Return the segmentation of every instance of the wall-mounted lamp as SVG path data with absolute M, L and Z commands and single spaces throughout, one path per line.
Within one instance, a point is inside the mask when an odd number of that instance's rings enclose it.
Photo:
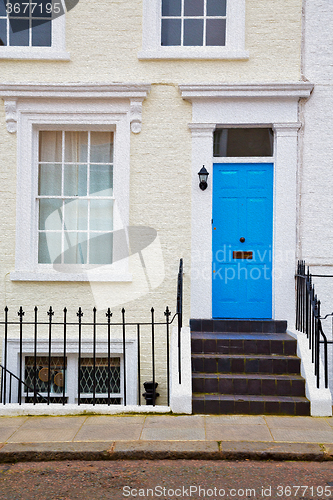
M 207 187 L 207 181 L 209 173 L 208 172 L 205 168 L 204 165 L 198 173 L 199 179 L 199 186 L 201 190 L 205 190 Z

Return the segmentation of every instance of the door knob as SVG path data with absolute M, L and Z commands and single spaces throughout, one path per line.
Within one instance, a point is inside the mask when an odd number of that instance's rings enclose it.
M 245 238 L 243 237 L 241 237 L 240 240 L 241 243 L 244 243 L 245 242 Z

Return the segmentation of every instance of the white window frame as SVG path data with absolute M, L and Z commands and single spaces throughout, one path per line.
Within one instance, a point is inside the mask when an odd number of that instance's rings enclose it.
M 65 34 L 65 14 L 66 10 L 63 3 L 63 0 L 58 0 L 62 2 L 64 10 L 64 14 L 56 18 L 52 19 L 52 40 L 51 47 L 40 47 L 18 46 L 0 46 L 0 59 L 14 59 L 37 60 L 70 60 L 70 54 L 66 51 Z
M 78 341 L 73 339 L 68 339 L 66 343 L 66 356 L 67 360 L 66 379 L 66 391 L 65 396 L 67 399 L 66 407 L 69 404 L 78 404 L 78 389 L 77 385 L 78 377 Z M 138 405 L 137 355 L 137 343 L 136 339 L 127 339 L 125 345 L 126 359 L 132 361 L 126 363 L 126 401 L 127 405 Z M 112 393 L 111 398 L 115 397 L 120 399 L 120 404 L 123 405 L 124 397 L 124 372 L 123 339 L 114 338 L 109 345 L 112 353 L 112 357 L 120 357 L 120 393 Z M 8 340 L 7 369 L 15 374 L 19 374 L 20 368 L 20 340 L 12 338 Z M 25 374 L 25 356 L 34 356 L 34 339 L 24 339 L 22 345 L 22 374 Z M 91 341 L 83 338 L 81 344 L 81 358 L 93 357 Z M 96 357 L 108 358 L 108 346 L 106 341 L 101 340 L 96 343 Z M 52 356 L 63 357 L 63 340 L 54 338 L 52 341 Z M 48 339 L 41 339 L 38 343 L 37 356 L 48 356 Z M 18 389 L 17 383 L 13 379 L 12 395 L 13 403 L 17 403 Z M 22 402 L 25 403 L 25 389 L 22 385 Z M 56 396 L 61 398 L 62 393 L 51 393 L 50 397 Z M 81 392 L 81 398 L 93 396 Z M 9 378 L 7 375 L 7 396 L 9 392 Z M 95 398 L 106 397 L 97 393 Z M 91 403 L 86 407 L 91 408 Z M 81 407 L 85 407 L 82 403 Z
M 149 59 L 248 59 L 249 55 L 245 48 L 245 0 L 227 0 L 226 46 L 161 46 L 161 0 L 143 0 L 143 25 L 142 48 L 137 57 L 142 60 Z
M 113 181 L 115 202 L 114 215 L 114 231 L 126 230 L 129 224 L 130 139 L 131 132 L 138 133 L 141 129 L 141 115 L 142 103 L 150 88 L 148 84 L 72 85 L 59 84 L 47 85 L 8 84 L 0 87 L 0 97 L 9 97 L 10 101 L 5 101 L 5 108 L 7 112 L 7 127 L 9 132 L 14 132 L 17 122 L 17 194 L 15 270 L 10 275 L 12 281 L 96 281 L 100 282 L 117 281 L 131 281 L 132 277 L 128 270 L 128 257 L 108 265 L 98 266 L 78 265 L 74 273 L 75 264 L 64 265 L 38 264 L 38 134 L 40 130 L 114 130 L 114 174 Z

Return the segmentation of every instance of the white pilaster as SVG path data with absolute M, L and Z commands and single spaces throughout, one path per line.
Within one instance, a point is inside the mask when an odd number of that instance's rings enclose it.
M 289 325 L 293 325 L 295 320 L 295 285 L 294 280 L 296 252 L 296 217 L 297 213 L 296 194 L 297 154 L 298 131 L 301 125 L 299 122 L 293 123 L 277 123 L 273 125 L 275 137 L 274 202 L 274 246 L 273 269 L 273 315 L 275 319 L 287 320 Z
M 212 195 L 213 165 L 212 161 L 213 141 L 213 133 L 215 129 L 215 124 L 203 123 L 193 123 L 189 125 L 192 133 L 192 234 L 191 277 L 191 318 L 212 318 L 212 275 L 211 271 L 212 261 L 212 230 L 211 226 L 212 208 Z M 203 164 L 209 173 L 208 180 L 208 187 L 203 192 L 199 187 L 199 180 L 198 173 Z

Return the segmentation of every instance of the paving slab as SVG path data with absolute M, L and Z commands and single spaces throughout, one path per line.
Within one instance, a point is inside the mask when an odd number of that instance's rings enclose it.
M 65 429 L 58 428 L 54 429 L 50 428 L 42 428 L 40 429 L 20 429 L 12 434 L 7 440 L 8 443 L 28 443 L 51 442 L 59 442 L 72 441 L 77 433 L 77 428 L 63 428 Z
M 6 427 L 6 428 L 10 427 L 14 427 L 18 428 L 30 418 L 28 417 L 0 417 L 0 430 L 2 427 Z
M 145 428 L 163 427 L 174 428 L 178 428 L 178 427 L 194 429 L 195 428 L 204 428 L 205 422 L 205 416 L 194 415 L 186 416 L 180 415 L 182 416 L 147 416 L 145 420 Z
M 122 416 L 124 415 L 116 416 L 111 416 L 106 415 L 102 416 L 90 416 L 85 419 L 84 426 L 93 425 L 119 425 L 140 424 L 144 424 L 146 416 Z
M 251 425 L 253 424 L 244 425 L 238 424 L 234 426 L 229 424 L 218 423 L 220 424 L 211 424 L 206 426 L 206 439 L 210 440 L 214 440 L 221 441 L 219 440 L 234 441 L 273 441 L 273 438 L 269 430 L 266 425 Z
M 91 421 L 83 425 L 77 433 L 74 440 L 77 441 L 100 441 L 107 440 L 105 441 L 122 440 L 139 440 L 142 433 L 144 422 L 144 420 L 134 420 L 129 417 L 120 418 L 110 418 L 108 421 L 103 419 L 101 423 L 97 420 Z M 98 423 L 93 424 L 94 421 Z
M 326 419 L 318 417 L 303 417 L 273 416 L 265 416 L 265 419 L 269 428 L 293 429 L 316 430 L 330 431 L 332 428 Z
M 205 416 L 206 426 L 213 424 L 244 425 L 262 425 L 267 426 L 264 416 L 254 416 L 232 415 L 222 415 L 220 416 Z
M 3 428 L 5 427 L 1 428 L 0 429 L 0 442 L 5 442 L 18 430 L 14 428 L 16 427 Z
M 330 431 L 313 430 L 295 429 L 271 428 L 271 433 L 275 441 L 285 442 L 308 443 L 333 443 L 333 429 Z
M 141 435 L 141 439 L 146 441 L 153 440 L 163 441 L 166 440 L 176 441 L 193 440 L 205 440 L 205 418 L 201 416 L 175 416 L 173 417 L 165 416 L 159 417 L 147 417 L 145 421 L 144 427 Z
M 30 417 L 21 425 L 20 429 L 28 431 L 35 429 L 70 429 L 74 428 L 78 429 L 85 422 L 87 418 L 86 416 L 67 416 L 63 417 L 51 416 L 45 417 Z

